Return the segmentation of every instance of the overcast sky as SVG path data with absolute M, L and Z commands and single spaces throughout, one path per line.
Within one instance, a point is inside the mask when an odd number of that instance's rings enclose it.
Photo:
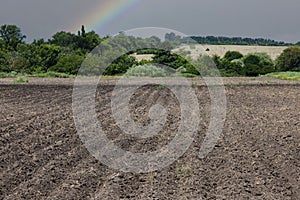
M 122 30 L 127 30 L 132 28 L 153 26 L 173 29 L 189 35 L 241 36 L 246 37 L 260 37 L 291 42 L 300 41 L 300 0 L 141 0 L 138 6 L 132 8 L 113 20 L 102 29 L 97 31 L 101 36 L 106 35 L 114 34 Z M 80 20 L 84 18 L 96 7 L 107 1 L 116 1 L 114 0 L 86 0 L 82 1 L 78 0 L 0 0 L 0 24 L 15 24 L 21 27 L 22 31 L 29 39 L 36 38 L 48 38 L 55 33 L 62 30 L 69 31 L 74 31 L 69 27 L 81 27 Z

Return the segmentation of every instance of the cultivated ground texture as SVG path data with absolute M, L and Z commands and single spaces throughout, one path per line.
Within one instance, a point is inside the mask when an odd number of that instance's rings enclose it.
M 223 134 L 214 150 L 204 159 L 198 158 L 199 149 L 209 123 L 210 98 L 207 89 L 199 79 L 191 79 L 199 101 L 202 119 L 199 123 L 199 129 L 194 142 L 185 154 L 177 161 L 163 170 L 145 174 L 124 173 L 108 168 L 90 155 L 77 135 L 72 112 L 72 79 L 30 79 L 28 84 L 13 84 L 11 79 L 0 79 L 0 199 L 119 199 L 292 199 L 296 200 L 300 198 L 300 83 L 284 81 L 267 78 L 225 78 L 225 83 L 228 105 L 228 112 Z M 168 109 L 167 121 L 162 131 L 155 137 L 143 140 L 137 140 L 124 135 L 116 125 L 111 115 L 110 100 L 115 79 L 107 79 L 99 88 L 97 99 L 97 109 L 100 123 L 104 126 L 108 137 L 125 150 L 136 152 L 153 151 L 165 145 L 174 137 L 180 119 L 178 102 L 167 88 L 149 85 L 139 89 L 132 98 L 130 108 L 133 120 L 147 124 L 149 107 L 155 103 L 160 103 Z

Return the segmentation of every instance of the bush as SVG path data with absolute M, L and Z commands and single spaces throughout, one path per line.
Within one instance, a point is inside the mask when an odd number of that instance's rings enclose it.
M 60 57 L 56 65 L 50 67 L 48 71 L 52 71 L 62 73 L 73 74 L 77 74 L 82 62 L 83 62 L 84 58 L 84 56 L 73 54 L 65 54 Z
M 227 51 L 224 57 L 226 59 L 229 61 L 230 61 L 242 58 L 243 56 L 240 52 L 236 51 Z
M 168 51 L 161 51 L 153 57 L 153 63 L 156 63 L 164 65 L 171 67 L 169 68 L 177 69 L 183 66 L 186 68 L 191 66 L 188 65 L 190 65 L 188 61 L 184 58 L 177 54 L 174 54 Z
M 133 77 L 164 77 L 168 76 L 168 75 L 167 71 L 154 65 L 140 65 L 131 68 L 127 71 L 126 76 Z
M 235 60 L 234 60 L 225 64 L 226 66 L 226 68 L 220 70 L 222 75 L 223 76 L 228 77 L 232 77 L 245 76 L 245 70 L 244 63 L 239 59 Z
M 222 76 L 231 77 L 240 76 L 244 76 L 245 74 L 244 62 L 243 62 L 242 58 L 238 59 L 233 59 L 235 60 L 230 61 L 226 58 L 221 59 L 220 57 L 215 55 L 212 59 L 217 67 L 219 69 Z
M 270 73 L 276 71 L 275 68 L 274 64 L 270 56 L 265 53 L 250 53 L 243 58 L 243 61 L 245 66 L 244 68 L 246 77 L 247 76 L 256 76 L 265 74 Z
M 30 77 L 45 78 L 69 78 L 74 77 L 74 76 L 64 73 L 55 72 L 51 71 L 44 73 L 34 73 L 31 75 L 30 76 Z
M 210 77 L 220 76 L 219 71 L 215 63 L 209 56 L 205 55 L 201 55 L 196 59 L 198 60 L 192 61 L 193 65 L 191 65 L 196 71 L 191 74 L 201 75 L 203 77 L 207 77 L 212 76 Z M 186 72 L 191 73 L 189 70 Z
M 9 67 L 6 65 L 8 65 L 7 56 L 8 56 L 6 51 L 2 50 L 1 49 L 0 47 L 0 71 L 3 72 L 9 72 Z
M 26 80 L 26 78 L 22 76 L 23 77 L 19 77 L 12 82 L 17 83 L 28 83 L 29 82 L 27 78 Z
M 140 49 L 142 50 L 137 50 L 136 53 L 137 55 L 150 54 L 157 54 L 159 50 L 155 49 Z
M 103 75 L 113 75 L 122 74 L 126 73 L 128 69 L 137 64 L 137 62 L 135 58 L 131 56 L 124 54 L 126 55 L 123 55 L 117 59 L 104 71 Z
M 8 73 L 6 72 L 0 72 L 0 78 L 16 78 L 18 75 L 18 73 L 14 71 Z
M 298 47 L 290 47 L 286 49 L 285 49 L 281 55 L 276 59 L 276 69 L 279 71 L 300 71 L 300 48 Z
M 200 75 L 200 71 L 199 73 L 200 68 L 203 69 L 203 66 L 198 63 L 197 65 L 198 69 L 198 71 L 196 67 L 197 66 L 195 66 L 191 64 L 185 65 L 187 66 L 183 69 L 182 67 L 180 71 L 183 73 L 198 75 Z
M 182 73 L 179 77 L 189 78 L 193 78 L 197 77 L 197 75 L 188 73 Z

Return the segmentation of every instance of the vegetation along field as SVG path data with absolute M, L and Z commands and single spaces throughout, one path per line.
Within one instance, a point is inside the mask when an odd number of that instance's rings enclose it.
M 121 34 L 114 38 L 114 42 L 111 41 L 109 36 L 101 37 L 93 31 L 86 32 L 84 25 L 79 32 L 76 34 L 63 31 L 56 33 L 51 38 L 46 41 L 44 39 L 34 40 L 30 43 L 24 41 L 26 37 L 22 32 L 20 28 L 14 25 L 2 25 L 0 29 L 0 77 L 74 77 L 77 73 L 82 63 L 90 52 L 101 43 L 101 56 L 109 60 L 116 54 L 114 47 L 135 48 L 136 52 L 129 52 L 115 60 L 110 64 L 106 70 L 102 71 L 103 66 L 98 66 L 97 62 L 91 61 L 89 70 L 85 72 L 85 75 L 96 75 L 103 71 L 103 75 L 112 76 L 125 74 L 129 69 L 134 73 L 136 66 L 140 69 L 152 65 L 161 64 L 171 67 L 175 76 L 193 77 L 199 76 L 201 71 L 203 75 L 211 76 L 212 72 L 203 63 L 209 56 L 213 61 L 223 76 L 235 77 L 242 76 L 257 76 L 277 72 L 300 72 L 300 52 L 299 43 L 292 44 L 265 39 L 235 38 L 217 37 L 195 37 L 187 38 L 178 36 L 173 33 L 166 33 L 164 40 L 155 36 L 147 38 L 140 38 Z M 158 74 L 163 75 L 170 76 L 170 73 L 166 72 Z M 194 60 L 192 63 L 187 57 Z

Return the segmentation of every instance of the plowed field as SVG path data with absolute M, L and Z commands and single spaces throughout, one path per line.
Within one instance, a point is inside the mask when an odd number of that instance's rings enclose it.
M 0 199 L 137 199 L 295 199 L 300 199 L 300 83 L 264 78 L 251 79 L 245 78 L 226 78 L 225 83 L 227 99 L 227 116 L 223 133 L 213 151 L 204 160 L 198 157 L 199 150 L 209 124 L 210 97 L 206 87 L 198 79 L 191 79 L 198 98 L 202 117 L 194 143 L 182 157 L 170 166 L 162 170 L 144 174 L 125 173 L 111 169 L 91 156 L 76 133 L 72 110 L 73 79 L 30 79 L 28 84 L 12 84 L 10 79 L 0 79 Z M 167 144 L 175 135 L 179 119 L 179 103 L 169 89 L 152 85 L 147 85 L 137 90 L 130 103 L 131 116 L 136 122 L 147 123 L 149 108 L 156 102 L 168 108 L 167 122 L 162 132 L 153 138 L 137 140 L 122 135 L 122 131 L 117 127 L 111 115 L 110 100 L 115 80 L 109 79 L 99 87 L 97 98 L 97 108 L 99 120 L 105 128 L 108 138 L 114 140 L 116 145 L 128 151 L 137 152 L 153 151 Z

